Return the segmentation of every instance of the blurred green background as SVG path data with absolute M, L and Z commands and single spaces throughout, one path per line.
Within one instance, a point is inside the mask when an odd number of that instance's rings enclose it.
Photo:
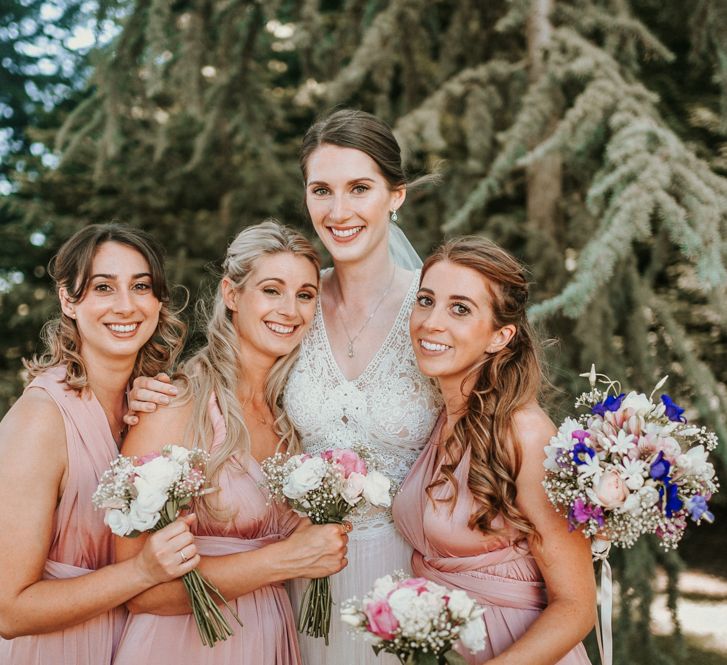
M 339 105 L 375 112 L 394 127 L 412 176 L 438 170 L 442 183 L 409 196 L 400 216 L 402 226 L 423 255 L 445 236 L 468 232 L 483 233 L 510 249 L 532 268 L 532 316 L 545 336 L 557 341 L 549 347 L 550 411 L 556 421 L 565 415 L 586 382 L 577 376 L 593 364 L 628 387 L 647 391 L 666 373 L 671 396 L 689 407 L 686 415 L 717 431 L 722 442 L 714 461 L 723 476 L 727 445 L 727 6 L 724 0 L 269 0 L 17 0 L 0 6 L 0 406 L 3 414 L 22 388 L 21 358 L 36 351 L 39 328 L 57 309 L 45 268 L 58 244 L 84 224 L 115 219 L 148 229 L 165 243 L 171 279 L 187 287 L 194 302 L 206 289 L 217 261 L 235 232 L 270 215 L 307 230 L 296 151 L 305 129 L 319 115 Z M 620 612 L 616 624 L 616 663 L 727 663 L 727 628 L 701 635 L 695 627 L 727 625 L 726 501 L 715 497 L 718 523 L 688 533 L 680 558 L 645 542 L 631 552 L 614 554 Z M 687 565 L 679 594 L 677 572 Z

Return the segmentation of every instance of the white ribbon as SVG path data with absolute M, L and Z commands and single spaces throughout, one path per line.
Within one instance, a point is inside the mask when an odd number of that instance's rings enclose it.
M 593 560 L 601 562 L 600 617 L 600 623 L 596 621 L 596 634 L 602 665 L 612 665 L 613 660 L 612 637 L 612 613 L 613 597 L 612 574 L 611 568 L 607 558 L 611 547 L 611 542 L 594 537 L 592 544 L 592 550 Z

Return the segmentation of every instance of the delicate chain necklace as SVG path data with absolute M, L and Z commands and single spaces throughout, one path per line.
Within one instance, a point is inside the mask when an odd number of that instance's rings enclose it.
M 389 293 L 393 285 L 394 278 L 396 271 L 396 266 L 394 266 L 390 280 L 388 285 L 373 309 L 364 323 L 353 337 L 349 334 L 344 320 L 339 311 L 339 308 L 336 308 L 336 313 L 341 323 L 348 340 L 347 354 L 349 358 L 353 358 L 355 356 L 354 345 L 355 342 L 370 322 Z

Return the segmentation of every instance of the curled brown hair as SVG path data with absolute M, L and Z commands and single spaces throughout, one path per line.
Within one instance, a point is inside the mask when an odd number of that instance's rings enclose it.
M 498 514 L 524 537 L 537 535 L 532 524 L 515 506 L 516 480 L 521 464 L 521 450 L 516 438 L 513 421 L 516 412 L 538 398 L 543 378 L 537 338 L 527 319 L 528 284 L 524 268 L 514 257 L 491 241 L 479 236 L 469 236 L 452 240 L 441 246 L 423 263 L 422 278 L 435 263 L 445 261 L 474 270 L 484 278 L 489 295 L 495 329 L 514 324 L 516 332 L 505 348 L 493 353 L 483 353 L 481 360 L 474 365 L 463 382 L 463 386 L 475 378 L 473 389 L 468 396 L 463 415 L 456 423 L 450 436 L 443 442 L 445 458 L 451 461 L 441 467 L 442 476 L 426 489 L 431 498 L 431 488 L 450 482 L 454 491 L 448 499 L 454 505 L 458 487 L 454 472 L 464 451 L 470 447 L 471 461 L 467 483 L 478 507 L 470 517 L 469 526 L 486 534 L 496 532 L 491 525 Z
M 153 293 L 162 304 L 156 331 L 139 352 L 130 380 L 138 376 L 152 376 L 169 369 L 183 348 L 186 329 L 185 325 L 170 308 L 170 292 L 163 265 L 163 250 L 153 237 L 144 231 L 115 223 L 89 225 L 77 232 L 63 244 L 58 252 L 50 261 L 48 271 L 57 290 L 62 287 L 66 290 L 68 299 L 72 302 L 78 302 L 85 296 L 91 275 L 93 261 L 99 247 L 106 242 L 115 242 L 129 247 L 139 252 L 149 264 Z M 66 382 L 72 389 L 81 390 L 87 385 L 87 370 L 80 353 L 81 341 L 76 321 L 61 312 L 60 316 L 49 321 L 44 327 L 41 334 L 46 349 L 39 355 L 23 363 L 32 379 L 50 367 L 66 364 Z

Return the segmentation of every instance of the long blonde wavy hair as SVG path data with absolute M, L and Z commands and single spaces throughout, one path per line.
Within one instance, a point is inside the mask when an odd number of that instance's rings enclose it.
M 184 345 L 186 326 L 177 316 L 178 312 L 171 309 L 169 288 L 164 269 L 162 248 L 151 235 L 141 230 L 116 223 L 88 225 L 69 238 L 50 261 L 48 271 L 54 282 L 56 293 L 63 286 L 70 302 L 78 302 L 85 296 L 91 275 L 94 257 L 102 243 L 113 242 L 127 246 L 139 252 L 149 264 L 153 294 L 162 303 L 155 332 L 139 352 L 130 379 L 140 376 L 151 376 L 170 369 Z M 66 383 L 73 389 L 81 392 L 88 384 L 87 369 L 81 355 L 82 342 L 76 321 L 62 313 L 46 323 L 41 333 L 45 348 L 40 354 L 23 361 L 31 380 L 49 368 L 66 364 Z
M 244 471 L 244 461 L 250 452 L 250 435 L 244 421 L 242 408 L 237 393 L 241 369 L 238 337 L 232 322 L 232 313 L 225 305 L 219 284 L 213 304 L 207 317 L 206 344 L 184 363 L 179 374 L 175 376 L 184 386 L 179 400 L 190 399 L 194 401 L 193 414 L 185 436 L 185 443 L 210 448 L 213 429 L 208 409 L 209 398 L 214 394 L 225 422 L 226 434 L 224 441 L 212 450 L 206 473 L 213 484 L 225 464 L 232 464 Z M 242 230 L 228 247 L 222 275 L 230 280 L 237 291 L 243 289 L 259 257 L 283 253 L 289 253 L 306 258 L 312 263 L 318 276 L 321 260 L 311 242 L 300 233 L 269 218 L 261 223 Z M 289 372 L 298 355 L 297 347 L 293 352 L 278 359 L 269 372 L 265 388 L 265 400 L 275 418 L 274 429 L 280 440 L 279 446 L 293 451 L 299 448 L 298 436 L 292 422 L 282 407 L 282 395 Z M 214 498 L 202 497 L 198 503 L 200 518 L 221 521 L 229 519 L 231 515 L 216 504 Z
M 470 517 L 468 526 L 485 534 L 499 532 L 491 526 L 498 514 L 523 537 L 539 537 L 534 526 L 515 506 L 516 490 L 515 480 L 520 470 L 522 453 L 517 441 L 513 419 L 516 412 L 538 398 L 543 380 L 539 342 L 527 319 L 528 284 L 524 268 L 514 257 L 491 241 L 479 236 L 469 236 L 452 240 L 441 246 L 423 263 L 422 278 L 435 263 L 445 261 L 475 270 L 484 278 L 490 298 L 495 330 L 511 323 L 517 330 L 505 347 L 494 353 L 483 352 L 482 358 L 470 370 L 462 385 L 466 385 L 475 377 L 474 386 L 468 397 L 464 413 L 444 443 L 444 458 L 452 461 L 441 466 L 441 476 L 427 487 L 427 494 L 432 498 L 431 489 L 450 482 L 454 491 L 444 501 L 454 505 L 459 487 L 454 472 L 465 450 L 471 448 L 471 461 L 467 483 L 478 507 Z

